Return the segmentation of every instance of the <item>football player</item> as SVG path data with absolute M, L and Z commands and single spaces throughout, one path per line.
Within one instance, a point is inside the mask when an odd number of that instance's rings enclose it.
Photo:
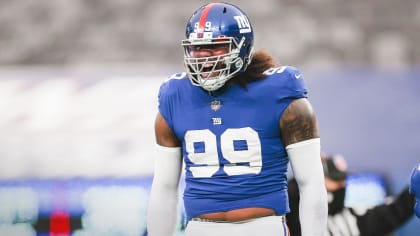
M 290 162 L 301 193 L 301 222 L 304 235 L 323 235 L 327 219 L 327 198 L 320 155 L 320 138 L 315 114 L 308 99 L 307 88 L 301 72 L 293 66 L 276 66 L 273 58 L 266 52 L 261 50 L 254 53 L 254 42 L 253 29 L 247 15 L 236 6 L 224 3 L 211 3 L 199 8 L 190 18 L 186 27 L 186 37 L 182 42 L 186 72 L 173 75 L 161 85 L 159 93 L 159 110 L 155 122 L 155 133 L 157 145 L 154 177 L 151 192 L 148 213 L 148 233 L 152 236 L 167 236 L 173 234 L 176 222 L 178 185 L 183 163 L 185 164 L 185 186 L 183 197 L 187 221 L 185 234 L 189 236 L 222 235 L 239 235 L 244 236 L 259 235 L 270 236 L 289 235 L 284 216 L 289 210 L 287 187 L 287 169 Z
M 410 185 L 410 193 L 411 193 L 415 196 L 416 200 L 415 206 L 414 207 L 414 211 L 417 217 L 420 218 L 420 162 L 412 171 Z

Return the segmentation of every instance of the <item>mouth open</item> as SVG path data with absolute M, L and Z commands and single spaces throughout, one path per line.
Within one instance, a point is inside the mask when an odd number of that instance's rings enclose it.
M 217 76 L 220 73 L 218 72 L 214 72 L 217 66 L 216 67 L 215 63 L 206 63 L 202 66 L 201 73 L 202 77 L 207 78 L 209 78 Z

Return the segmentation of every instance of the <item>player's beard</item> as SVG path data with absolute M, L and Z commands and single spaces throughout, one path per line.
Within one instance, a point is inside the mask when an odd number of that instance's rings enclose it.
M 342 211 L 344 207 L 345 197 L 345 189 L 344 187 L 332 192 L 328 192 L 329 195 L 328 212 L 329 215 L 333 215 L 338 213 Z

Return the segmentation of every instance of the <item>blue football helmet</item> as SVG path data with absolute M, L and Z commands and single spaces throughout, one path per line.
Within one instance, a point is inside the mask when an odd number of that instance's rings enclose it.
M 254 39 L 253 30 L 246 14 L 240 9 L 233 5 L 225 3 L 210 3 L 200 8 L 192 15 L 187 24 L 186 29 L 186 39 L 182 40 L 182 45 L 184 49 L 184 62 L 188 76 L 193 85 L 199 86 L 208 91 L 214 91 L 220 88 L 230 79 L 239 73 L 244 72 L 252 60 Z M 207 57 L 197 56 L 192 52 L 198 48 L 207 48 L 210 50 L 218 46 L 227 46 L 227 54 L 206 56 Z

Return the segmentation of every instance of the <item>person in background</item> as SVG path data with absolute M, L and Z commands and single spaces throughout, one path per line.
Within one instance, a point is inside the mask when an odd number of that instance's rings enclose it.
M 276 65 L 275 60 L 264 50 L 254 51 L 254 31 L 245 12 L 233 5 L 219 2 L 201 6 L 188 20 L 185 38 L 182 42 L 186 72 L 175 74 L 161 85 L 158 98 L 159 105 L 155 123 L 155 134 L 157 145 L 154 176 L 150 196 L 147 228 L 150 236 L 169 236 L 173 234 L 177 215 L 178 185 L 183 161 L 185 165 L 185 186 L 183 198 L 187 222 L 185 236 L 227 235 L 232 236 L 288 236 L 288 231 L 285 221 L 285 215 L 289 210 L 287 191 L 287 169 L 290 161 L 301 192 L 300 208 L 303 213 L 300 219 L 304 235 L 320 236 L 324 234 L 327 218 L 327 198 L 320 157 L 320 138 L 315 114 L 309 101 L 307 89 L 302 73 L 296 67 Z
M 325 183 L 328 193 L 328 218 L 326 235 L 337 236 L 351 235 L 352 236 L 363 236 L 367 235 L 372 236 L 383 236 L 393 232 L 409 220 L 414 214 L 413 210 L 415 199 L 409 192 L 408 185 L 389 203 L 378 205 L 369 209 L 357 209 L 345 206 L 346 188 L 346 180 L 348 176 L 347 163 L 342 155 L 324 155 L 321 157 L 323 166 L 325 178 Z M 291 236 L 298 236 L 303 235 L 300 229 L 299 213 L 299 192 L 295 180 L 292 178 L 289 182 L 289 199 L 291 212 L 286 215 L 287 219 L 287 223 L 290 228 Z M 414 187 L 420 190 L 419 186 Z

